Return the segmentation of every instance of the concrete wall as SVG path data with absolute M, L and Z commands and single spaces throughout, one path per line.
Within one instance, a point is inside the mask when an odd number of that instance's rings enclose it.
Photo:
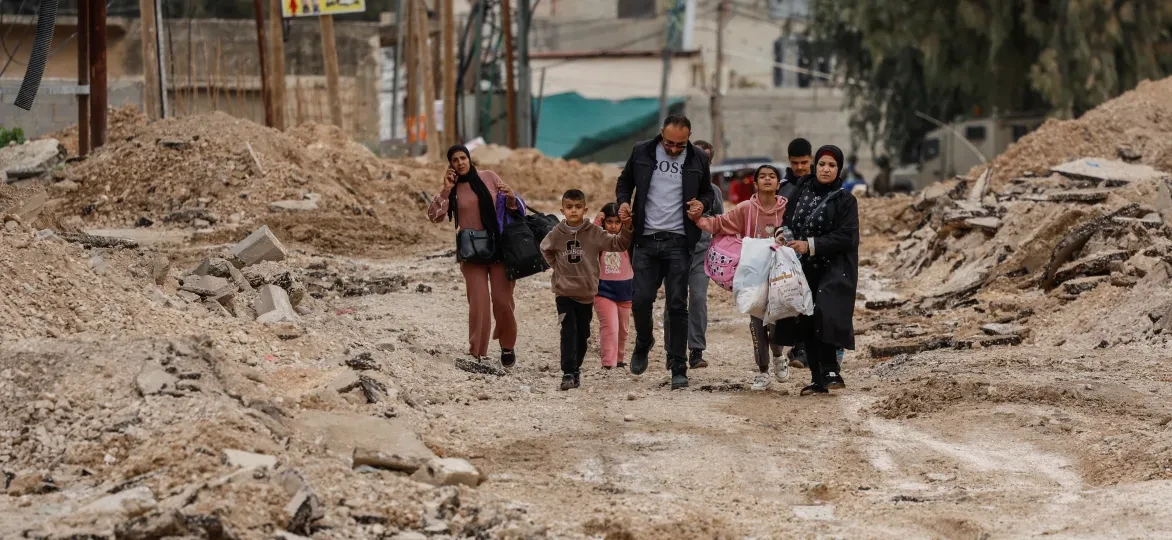
M 768 156 L 783 162 L 787 156 L 787 147 L 792 138 L 806 137 L 815 148 L 825 144 L 836 144 L 848 154 L 852 153 L 848 111 L 844 109 L 845 99 L 839 91 L 827 89 L 749 89 L 733 90 L 726 94 L 723 101 L 724 124 L 726 141 L 726 157 Z M 685 100 L 685 112 L 693 124 L 693 139 L 709 139 L 712 133 L 711 112 L 708 95 L 692 94 Z M 868 147 L 854 149 L 859 158 L 859 170 L 869 179 L 877 172 Z
M 22 80 L 5 77 L 0 82 L 0 125 L 9 128 L 20 127 L 29 139 L 60 130 L 77 123 L 77 98 L 73 95 L 52 94 L 50 88 L 56 85 L 76 85 L 76 80 L 43 79 L 40 90 L 31 111 L 25 111 L 13 105 Z M 126 105 L 141 106 L 142 87 L 140 80 L 118 80 L 109 82 L 108 95 L 109 106 L 117 108 Z
M 568 92 L 577 92 L 585 97 L 616 100 L 638 97 L 658 97 L 660 93 L 663 63 L 661 58 L 649 56 L 630 58 L 598 58 L 578 59 L 568 62 L 563 58 L 531 58 L 532 89 L 535 97 L 544 91 L 545 96 Z M 697 80 L 700 76 L 698 58 L 678 57 L 672 59 L 672 68 L 669 80 L 669 94 L 681 95 L 701 81 Z M 542 68 L 547 66 L 545 77 L 542 87 Z
M 540 3 L 547 11 L 535 13 L 530 41 L 535 51 L 556 51 L 561 52 L 607 50 L 660 50 L 664 45 L 667 20 L 664 16 L 645 19 L 617 19 L 617 0 L 561 0 L 553 8 L 548 0 Z M 803 31 L 800 20 L 775 17 L 764 0 L 751 2 L 733 2 L 734 7 L 728 19 L 725 40 L 726 54 L 724 80 L 726 86 L 773 86 L 773 41 L 785 35 L 796 36 Z M 693 48 L 701 52 L 701 61 L 705 68 L 704 83 L 714 80 L 718 0 L 697 0 Z M 554 10 L 554 16 L 548 10 L 551 6 Z

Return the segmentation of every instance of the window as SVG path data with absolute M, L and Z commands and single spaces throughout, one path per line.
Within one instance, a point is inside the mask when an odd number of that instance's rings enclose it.
M 967 126 L 965 129 L 965 138 L 971 141 L 984 141 L 986 137 L 986 130 L 985 126 L 981 126 Z
M 934 159 L 940 155 L 940 140 L 935 138 L 924 140 L 923 151 L 923 160 L 926 161 Z
M 807 18 L 809 0 L 766 0 L 766 5 L 769 15 L 773 19 L 786 19 L 795 18 L 802 19 Z
M 617 14 L 619 18 L 656 18 L 656 0 L 618 0 L 617 9 Z

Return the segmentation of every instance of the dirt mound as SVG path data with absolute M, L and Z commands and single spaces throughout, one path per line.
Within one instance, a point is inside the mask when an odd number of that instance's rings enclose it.
M 1161 170 L 1172 171 L 1172 77 L 1156 81 L 1145 81 L 1132 90 L 1106 102 L 1077 119 L 1064 121 L 1052 119 L 1012 145 L 992 162 L 994 186 L 998 187 L 1013 179 L 1027 175 L 1046 176 L 1050 168 L 1072 159 L 1091 157 L 1137 161 Z M 968 175 L 975 178 L 981 174 L 983 167 L 976 167 Z
M 284 133 L 220 113 L 169 119 L 139 127 L 131 136 L 113 142 L 63 173 L 71 188 L 55 211 L 64 216 L 82 216 L 87 226 L 128 227 L 163 223 L 171 227 L 191 226 L 200 229 L 217 228 L 211 235 L 234 239 L 257 222 L 267 222 L 275 229 L 323 249 L 374 250 L 427 242 L 434 234 L 419 218 L 425 206 L 411 182 L 418 175 L 396 174 L 366 148 L 352 141 L 335 127 L 308 125 Z M 312 235 L 292 232 L 299 225 L 316 229 Z
M 131 105 L 126 105 L 119 108 L 110 107 L 107 118 L 108 142 L 115 142 L 124 140 L 132 136 L 147 125 L 147 118 L 137 106 Z M 47 135 L 42 138 L 56 138 L 66 147 L 69 155 L 77 155 L 79 150 L 78 133 L 78 125 L 72 125 L 52 134 Z

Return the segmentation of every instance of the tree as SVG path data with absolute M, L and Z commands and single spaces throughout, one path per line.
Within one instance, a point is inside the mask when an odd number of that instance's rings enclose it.
M 844 77 L 856 137 L 907 162 L 916 160 L 923 135 L 936 127 L 916 116 L 917 111 L 948 122 L 978 112 L 1015 112 L 1044 110 L 1061 117 L 1074 117 L 1133 87 L 1145 78 L 1157 78 L 1172 73 L 1172 2 L 1161 0 L 959 0 L 940 2 L 935 0 L 813 0 L 811 38 L 825 43 L 833 51 L 840 74 Z

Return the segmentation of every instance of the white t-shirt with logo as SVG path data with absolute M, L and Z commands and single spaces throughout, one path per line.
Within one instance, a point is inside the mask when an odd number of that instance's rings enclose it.
M 682 171 L 687 154 L 686 150 L 677 156 L 669 156 L 661 144 L 656 144 L 656 162 L 647 193 L 646 216 L 644 223 L 644 235 L 662 232 L 685 234 L 684 221 L 684 211 Z

